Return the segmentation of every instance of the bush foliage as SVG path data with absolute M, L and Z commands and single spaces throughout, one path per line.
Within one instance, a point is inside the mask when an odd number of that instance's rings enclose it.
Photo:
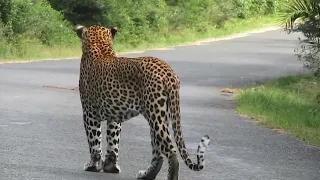
M 285 30 L 289 33 L 294 32 L 298 32 L 302 33 L 305 37 L 301 41 L 301 47 L 296 50 L 296 54 L 300 60 L 304 63 L 305 67 L 309 69 L 313 72 L 315 76 L 320 76 L 320 0 L 290 0 L 284 7 L 280 15 L 282 23 L 286 25 Z
M 148 42 L 170 37 L 175 34 L 182 34 L 187 31 L 200 33 L 209 31 L 214 28 L 222 28 L 227 21 L 238 19 L 245 19 L 274 14 L 281 7 L 279 3 L 286 0 L 176 0 L 156 0 L 152 1 L 144 0 L 128 0 L 124 1 L 104 0 L 0 0 L 0 43 L 0 58 L 8 58 L 12 56 L 20 57 L 24 57 L 30 47 L 45 46 L 71 46 L 80 43 L 73 31 L 73 26 L 77 24 L 88 25 L 98 24 L 108 26 L 118 26 L 120 30 L 117 40 L 118 43 L 134 47 L 144 42 Z

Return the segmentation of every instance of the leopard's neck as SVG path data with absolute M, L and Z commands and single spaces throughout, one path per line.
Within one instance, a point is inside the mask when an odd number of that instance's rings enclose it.
M 95 43 L 90 46 L 86 47 L 83 48 L 83 52 L 92 53 L 91 55 L 92 55 L 95 60 L 106 60 L 108 59 L 117 57 L 115 51 L 113 49 L 112 45 L 108 44 Z

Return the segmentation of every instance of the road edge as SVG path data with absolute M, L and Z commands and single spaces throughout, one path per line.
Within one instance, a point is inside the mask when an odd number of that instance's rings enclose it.
M 199 46 L 204 44 L 205 43 L 215 42 L 220 41 L 225 41 L 233 39 L 238 38 L 244 37 L 253 34 L 262 33 L 281 29 L 281 27 L 275 26 L 268 26 L 270 27 L 259 28 L 244 32 L 238 33 L 233 34 L 222 37 L 216 38 L 209 38 L 200 40 L 193 42 L 189 42 L 178 45 L 170 46 L 162 48 L 153 48 L 136 51 L 120 52 L 115 54 L 119 55 L 117 56 L 122 56 L 128 54 L 135 54 L 142 53 L 148 51 L 152 51 L 171 50 L 175 50 L 173 49 L 177 47 L 194 46 Z M 29 63 L 35 62 L 54 61 L 60 61 L 71 60 L 80 59 L 80 55 L 79 57 L 73 57 L 58 59 L 45 59 L 31 60 L 19 61 L 11 60 L 13 61 L 0 62 L 0 66 L 2 64 L 10 64 Z

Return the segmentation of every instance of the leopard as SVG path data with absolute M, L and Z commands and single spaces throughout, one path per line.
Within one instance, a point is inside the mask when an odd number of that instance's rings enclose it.
M 150 128 L 150 132 L 152 152 L 152 158 L 150 164 L 145 170 L 138 171 L 135 179 L 144 179 L 151 180 L 156 178 L 162 167 L 165 157 L 168 161 L 167 180 L 178 180 L 179 176 L 179 167 L 178 154 L 170 135 L 169 130 L 170 124 L 172 129 L 175 142 L 180 155 L 188 168 L 194 171 L 201 171 L 204 167 L 204 157 L 206 149 L 210 143 L 210 139 L 208 135 L 204 135 L 200 140 L 197 147 L 197 162 L 192 161 L 187 150 L 182 133 L 182 129 L 180 107 L 180 80 L 177 74 L 169 64 L 163 60 L 152 56 L 130 57 L 118 57 L 115 52 L 113 46 L 113 42 L 119 30 L 117 26 L 113 27 L 109 27 L 101 25 L 91 25 L 89 26 L 77 25 L 75 29 L 77 35 L 80 39 L 82 52 L 80 62 L 79 85 L 79 91 L 82 110 L 82 117 L 89 147 L 90 161 L 85 163 L 84 167 L 84 171 L 112 173 L 116 174 L 121 172 L 119 160 L 119 148 L 121 132 L 123 123 L 141 114 L 147 122 Z M 106 135 L 106 147 L 105 156 L 102 155 L 102 122 L 105 121 Z

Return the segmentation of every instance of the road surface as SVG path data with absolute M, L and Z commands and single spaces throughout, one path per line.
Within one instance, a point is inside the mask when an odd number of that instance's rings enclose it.
M 180 175 L 180 180 L 313 180 L 320 179 L 320 149 L 306 145 L 290 137 L 253 124 L 246 119 L 235 114 L 234 107 L 229 96 L 222 96 L 218 89 L 228 87 L 243 87 L 250 83 L 260 83 L 264 80 L 288 74 L 300 73 L 303 68 L 293 53 L 294 48 L 298 47 L 297 35 L 287 35 L 278 31 L 271 31 L 252 35 L 225 41 L 210 42 L 202 45 L 188 46 L 182 46 L 167 50 L 153 50 L 138 54 L 126 54 L 131 57 L 150 55 L 159 57 L 167 61 L 181 77 L 181 104 L 183 132 L 188 149 L 195 160 L 195 148 L 202 135 L 208 134 L 211 138 L 211 143 L 206 155 L 206 166 L 204 170 L 199 172 L 194 172 L 188 169 L 180 159 L 181 168 Z M 82 122 L 79 91 L 44 87 L 52 85 L 77 88 L 79 69 L 79 59 L 74 60 L 51 61 L 15 64 L 0 64 L 0 71 L 0 180 L 133 180 L 138 171 L 147 167 L 151 159 L 151 151 L 149 133 L 149 128 L 146 121 L 140 116 L 133 119 L 123 124 L 123 132 L 121 140 L 120 157 L 122 173 L 117 175 L 86 172 L 82 170 L 85 162 L 89 160 L 88 146 Z M 157 179 L 165 179 L 167 166 L 166 161 Z

